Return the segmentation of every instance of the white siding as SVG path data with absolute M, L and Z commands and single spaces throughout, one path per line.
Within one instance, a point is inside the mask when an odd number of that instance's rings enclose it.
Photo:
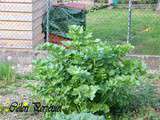
M 42 28 L 41 26 L 42 22 L 42 18 L 47 8 L 47 0 L 0 0 L 0 49 L 1 47 L 12 48 L 31 48 L 39 43 L 43 41 L 44 35 L 43 33 L 42 35 Z

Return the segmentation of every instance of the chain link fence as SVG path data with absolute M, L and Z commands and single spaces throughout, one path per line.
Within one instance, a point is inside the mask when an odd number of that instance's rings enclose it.
M 157 4 L 143 5 L 144 4 L 136 6 L 133 5 L 132 10 L 132 17 L 131 32 L 131 36 L 130 43 L 131 43 L 135 46 L 135 50 L 134 53 L 137 54 L 154 55 L 160 55 L 160 11 L 157 10 Z
M 158 9 L 158 4 L 140 4 L 130 0 L 128 3 L 124 4 L 119 4 L 109 7 L 111 6 L 102 9 L 98 9 L 88 13 L 87 16 L 87 28 L 88 30 L 93 32 L 94 37 L 99 38 L 112 44 L 117 44 L 130 43 L 135 46 L 135 48 L 133 52 L 133 54 L 152 55 L 160 55 L 160 12 Z
M 160 1 L 156 0 L 123 0 L 119 1 L 115 0 L 61 0 L 58 1 L 54 0 L 37 0 L 34 3 L 33 0 L 13 0 L 16 2 L 12 2 L 12 0 L 1 0 L 0 3 L 0 48 L 29 48 L 31 49 L 39 43 L 45 41 L 49 41 L 49 37 L 50 31 L 49 29 L 50 25 L 49 19 L 54 16 L 50 16 L 50 10 L 53 4 L 57 2 L 61 3 L 72 2 L 84 3 L 91 4 L 92 8 L 87 9 L 86 20 L 86 30 L 92 32 L 95 38 L 99 38 L 112 44 L 117 44 L 130 43 L 135 46 L 134 54 L 153 55 L 160 55 L 160 5 Z M 41 23 L 42 25 L 44 15 L 48 16 L 47 17 L 47 21 L 45 25 L 47 31 L 45 35 L 42 32 L 42 28 Z

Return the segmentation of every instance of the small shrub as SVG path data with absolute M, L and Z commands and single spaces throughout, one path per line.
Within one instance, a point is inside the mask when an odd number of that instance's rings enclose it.
M 0 80 L 5 82 L 5 83 L 14 81 L 15 79 L 15 72 L 12 68 L 12 67 L 9 63 L 5 62 L 0 62 Z
M 158 105 L 159 96 L 156 95 L 156 88 L 153 84 L 153 81 L 147 80 L 143 80 L 145 81 L 140 81 L 140 84 L 133 89 L 131 90 L 133 91 L 129 93 L 132 94 L 130 100 L 132 100 L 128 106 L 127 105 L 125 109 L 117 108 L 112 108 L 112 113 L 113 119 L 118 119 L 122 114 L 126 115 L 129 113 L 127 112 L 132 113 L 132 115 L 136 114 L 140 114 L 139 113 L 142 108 L 152 107 L 153 109 L 157 109 L 156 108 Z
M 146 108 L 141 108 L 138 112 L 126 113 L 120 116 L 121 117 L 117 117 L 113 116 L 115 117 L 111 119 L 116 120 L 160 120 L 160 117 L 159 112 L 155 111 L 152 107 L 144 107 Z
M 158 0 L 140 0 L 140 3 L 145 4 L 157 4 L 158 2 Z
M 82 28 L 73 26 L 70 30 L 68 36 L 73 40 L 69 42 L 63 42 L 64 46 L 60 46 L 52 44 L 47 43 L 41 46 L 41 48 L 48 51 L 48 57 L 45 59 L 41 59 L 34 62 L 35 68 L 35 77 L 39 80 L 41 80 L 41 84 L 38 84 L 38 86 L 32 86 L 36 93 L 46 100 L 46 104 L 54 104 L 62 106 L 62 110 L 65 114 L 69 114 L 75 112 L 89 112 L 101 115 L 110 112 L 117 110 L 121 111 L 128 108 L 132 104 L 135 97 L 134 91 L 136 87 L 140 86 L 141 81 L 143 81 L 143 76 L 146 72 L 144 67 L 142 63 L 136 60 L 131 60 L 125 57 L 134 47 L 128 44 L 124 45 L 111 46 L 106 44 L 100 40 L 96 39 L 97 40 L 93 39 L 91 34 L 84 32 Z

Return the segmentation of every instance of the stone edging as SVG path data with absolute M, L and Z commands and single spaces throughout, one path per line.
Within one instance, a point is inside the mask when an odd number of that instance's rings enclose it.
M 17 68 L 19 72 L 25 73 L 25 71 L 27 72 L 31 71 L 32 67 L 32 61 L 39 58 L 46 58 L 47 54 L 47 52 L 41 51 L 16 51 L 8 50 L 10 51 L 6 50 L 0 50 L 0 61 L 7 61 L 11 63 Z M 142 60 L 147 66 L 150 71 L 152 71 L 159 72 L 160 70 L 160 56 L 148 55 L 128 55 L 129 58 L 133 58 Z
M 141 60 L 147 65 L 148 69 L 152 72 L 159 72 L 160 74 L 160 56 L 152 55 L 128 55 L 128 57 L 137 59 Z

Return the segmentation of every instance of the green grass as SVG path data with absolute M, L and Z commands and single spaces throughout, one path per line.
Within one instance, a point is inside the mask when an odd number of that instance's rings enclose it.
M 159 15 L 154 11 L 150 9 L 137 9 L 132 11 L 132 38 L 130 42 L 135 46 L 134 54 L 138 54 L 155 55 L 160 55 L 160 13 Z M 128 21 L 128 10 L 126 9 L 110 9 L 110 10 L 106 8 L 107 9 L 103 9 L 88 13 L 87 16 L 87 30 L 93 32 L 94 37 L 111 42 L 113 44 L 122 43 L 126 42 L 127 37 Z
M 15 83 L 16 79 L 16 74 L 14 70 L 12 68 L 11 64 L 7 63 L 9 62 L 4 62 L 0 61 L 0 96 L 3 95 L 5 95 L 13 92 L 13 89 L 10 88 L 12 88 L 12 84 Z
M 13 71 L 12 67 L 9 63 L 5 62 L 0 62 L 0 88 L 7 85 L 8 84 L 9 84 L 15 81 L 16 74 L 14 70 Z

